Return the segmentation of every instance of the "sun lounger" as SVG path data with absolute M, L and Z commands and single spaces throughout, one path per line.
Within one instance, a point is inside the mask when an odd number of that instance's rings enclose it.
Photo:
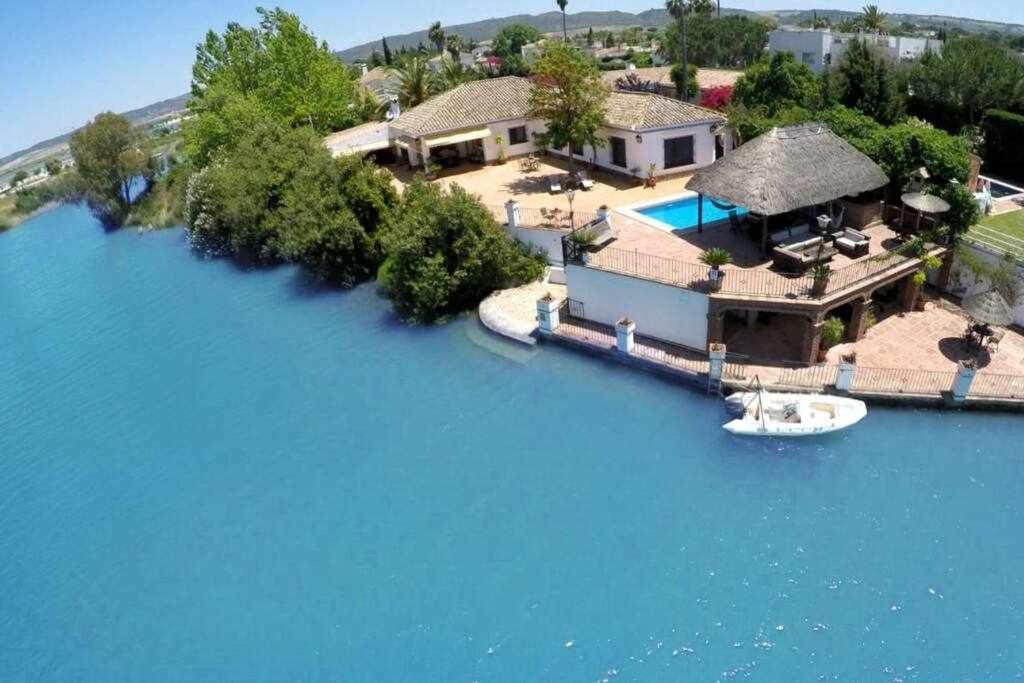
M 585 173 L 579 173 L 579 185 L 582 190 L 588 191 L 593 188 L 595 184 L 593 180 L 589 179 Z
M 549 179 L 549 192 L 552 194 L 557 194 L 562 192 L 562 188 L 561 181 L 560 177 L 556 176 L 551 176 Z

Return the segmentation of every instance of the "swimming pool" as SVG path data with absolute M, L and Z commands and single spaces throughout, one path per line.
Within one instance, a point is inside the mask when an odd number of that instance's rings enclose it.
M 698 226 L 698 203 L 699 199 L 696 195 L 633 209 L 637 213 L 665 224 L 675 230 L 687 230 Z M 707 224 L 728 219 L 731 210 L 739 217 L 747 213 L 746 209 L 739 207 L 729 210 L 720 208 L 707 197 L 700 199 L 703 203 L 703 224 Z
M 994 199 L 1001 199 L 1018 196 L 1024 194 L 1024 189 L 983 176 L 980 178 L 989 182 L 991 195 Z

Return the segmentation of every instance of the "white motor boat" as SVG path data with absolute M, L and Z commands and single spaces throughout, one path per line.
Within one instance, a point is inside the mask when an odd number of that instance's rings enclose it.
M 863 401 L 844 397 L 819 394 L 773 393 L 762 390 L 731 394 L 726 400 L 729 407 L 740 413 L 740 417 L 722 425 L 725 430 L 738 435 L 767 436 L 810 436 L 837 431 L 856 424 L 867 415 L 867 407 Z

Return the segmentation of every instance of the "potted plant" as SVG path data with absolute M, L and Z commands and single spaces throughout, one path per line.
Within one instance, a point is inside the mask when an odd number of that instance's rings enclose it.
M 824 362 L 827 357 L 827 350 L 841 343 L 845 337 L 846 326 L 840 318 L 832 316 L 825 320 L 822 328 L 821 345 L 819 349 L 818 362 Z
M 824 295 L 827 288 L 828 282 L 831 275 L 831 268 L 829 264 L 825 263 L 817 263 L 810 269 L 812 278 L 812 296 L 816 297 L 820 297 Z
M 425 170 L 426 178 L 429 180 L 433 180 L 437 178 L 442 169 L 442 166 L 436 162 L 431 161 L 426 164 Z
M 649 164 L 647 172 L 646 187 L 652 188 L 656 187 L 657 183 L 657 167 L 655 163 Z
M 733 261 L 731 255 L 726 249 L 715 247 L 705 251 L 700 255 L 699 260 L 704 264 L 709 266 L 708 276 L 709 288 L 712 291 L 720 291 L 725 273 L 721 268 Z

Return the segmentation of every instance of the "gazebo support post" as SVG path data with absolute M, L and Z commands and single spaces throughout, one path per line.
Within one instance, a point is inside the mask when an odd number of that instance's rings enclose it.
M 703 202 L 704 198 L 702 193 L 698 193 L 698 232 L 701 233 L 703 232 Z
M 767 215 L 762 217 L 762 239 L 761 250 L 763 255 L 767 255 L 768 237 L 768 219 Z

